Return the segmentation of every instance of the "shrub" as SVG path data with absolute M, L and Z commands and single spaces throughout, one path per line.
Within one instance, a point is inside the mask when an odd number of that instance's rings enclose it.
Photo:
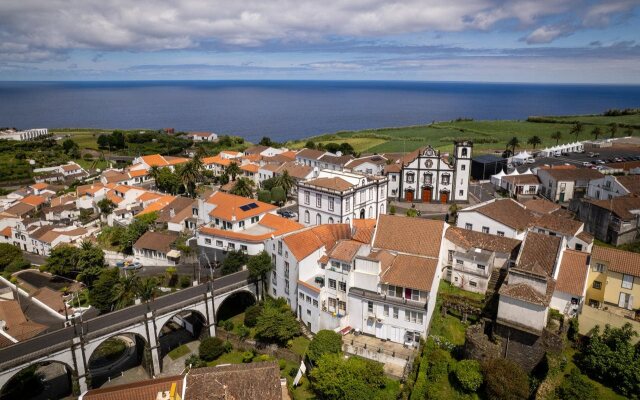
M 288 375 L 292 378 L 296 376 L 298 371 L 298 368 L 294 367 L 293 367 L 289 370 Z
M 181 288 L 186 288 L 190 286 L 191 286 L 191 279 L 189 276 L 185 275 L 184 275 L 180 277 L 179 284 Z
M 514 400 L 527 399 L 529 396 L 529 381 L 528 377 L 518 364 L 506 359 L 495 359 L 485 362 L 482 367 L 485 377 L 485 392 L 487 397 L 491 399 L 505 399 Z
M 212 361 L 216 359 L 225 352 L 224 342 L 220 338 L 216 337 L 209 337 L 202 340 L 199 347 L 199 354 L 200 358 L 206 361 Z
M 418 215 L 418 211 L 415 209 L 408 209 L 406 212 L 406 216 L 409 217 L 417 217 Z
M 321 356 L 325 354 L 336 354 L 341 352 L 342 344 L 342 336 L 338 333 L 331 330 L 320 330 L 310 343 L 307 351 L 307 355 L 312 364 L 316 365 Z
M 278 186 L 271 188 L 271 200 L 276 203 L 284 203 L 286 200 L 286 195 L 285 191 L 282 187 Z
M 569 319 L 569 325 L 567 333 L 568 339 L 574 342 L 578 341 L 579 333 L 579 321 L 577 317 Z
M 258 200 L 267 203 L 271 203 L 271 192 L 268 190 L 261 190 L 259 191 L 258 192 Z
M 240 339 L 244 340 L 245 339 L 249 336 L 250 332 L 249 327 L 248 329 L 245 325 L 241 324 L 242 325 L 238 326 L 238 334 L 240 338 Z
M 282 372 L 286 366 L 286 360 L 282 359 L 280 359 L 278 360 L 279 368 Z
M 254 353 L 250 351 L 247 351 L 242 354 L 242 362 L 245 363 L 251 363 L 254 357 Z
M 391 205 L 389 209 L 389 214 L 391 215 L 395 215 L 396 213 L 396 207 L 395 205 Z
M 254 305 L 249 307 L 245 310 L 244 323 L 247 327 L 255 327 L 257 323 L 257 320 L 260 315 L 262 311 L 262 307 L 259 305 Z
M 556 390 L 556 393 L 559 399 L 564 400 L 595 400 L 598 398 L 595 385 L 581 375 L 577 368 L 573 368 L 570 373 L 571 374 L 566 375 L 565 379 Z
M 223 345 L 225 353 L 228 353 L 232 351 L 233 349 L 232 343 L 227 340 L 228 341 L 225 341 Z
M 257 362 L 261 362 L 270 361 L 271 359 L 271 357 L 267 354 L 262 354 L 256 357 L 255 357 L 253 361 Z
M 193 368 L 197 368 L 206 367 L 207 363 L 196 355 L 192 353 L 185 361 L 185 367 L 189 367 L 190 366 Z
M 234 328 L 234 323 L 230 320 L 228 320 L 223 323 L 223 327 L 226 331 L 231 332 Z
M 483 382 L 483 377 L 481 372 L 479 363 L 474 360 L 462 360 L 454 367 L 453 373 L 456 382 L 463 391 L 468 392 L 475 392 L 479 389 Z

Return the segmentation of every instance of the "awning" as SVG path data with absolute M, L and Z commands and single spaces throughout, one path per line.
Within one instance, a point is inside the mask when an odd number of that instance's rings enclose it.
M 181 252 L 178 250 L 170 250 L 167 254 L 167 258 L 179 259 L 181 256 Z

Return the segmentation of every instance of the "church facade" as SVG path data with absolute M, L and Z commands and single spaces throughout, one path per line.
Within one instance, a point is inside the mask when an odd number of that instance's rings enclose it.
M 386 173 L 389 179 L 389 197 L 402 201 L 413 202 L 463 203 L 468 201 L 468 196 L 473 143 L 469 141 L 454 141 L 454 150 L 449 160 L 445 160 L 439 151 L 429 146 L 419 149 L 401 158 L 397 163 L 387 166 Z

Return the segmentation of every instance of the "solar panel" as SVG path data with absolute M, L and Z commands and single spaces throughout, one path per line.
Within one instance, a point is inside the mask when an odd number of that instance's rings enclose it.
M 247 211 L 253 209 L 258 208 L 258 205 L 255 203 L 251 203 L 244 205 L 240 207 L 241 210 L 246 212 Z
M 248 206 L 252 209 L 254 209 L 258 207 L 259 206 L 255 203 L 250 203 Z

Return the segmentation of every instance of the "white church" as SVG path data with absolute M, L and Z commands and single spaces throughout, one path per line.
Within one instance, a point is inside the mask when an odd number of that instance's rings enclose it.
M 389 181 L 389 197 L 408 202 L 437 202 L 441 203 L 468 202 L 468 196 L 473 143 L 469 141 L 454 141 L 454 152 L 448 161 L 441 153 L 430 146 L 418 149 L 406 155 L 394 164 L 387 166 L 386 171 Z

